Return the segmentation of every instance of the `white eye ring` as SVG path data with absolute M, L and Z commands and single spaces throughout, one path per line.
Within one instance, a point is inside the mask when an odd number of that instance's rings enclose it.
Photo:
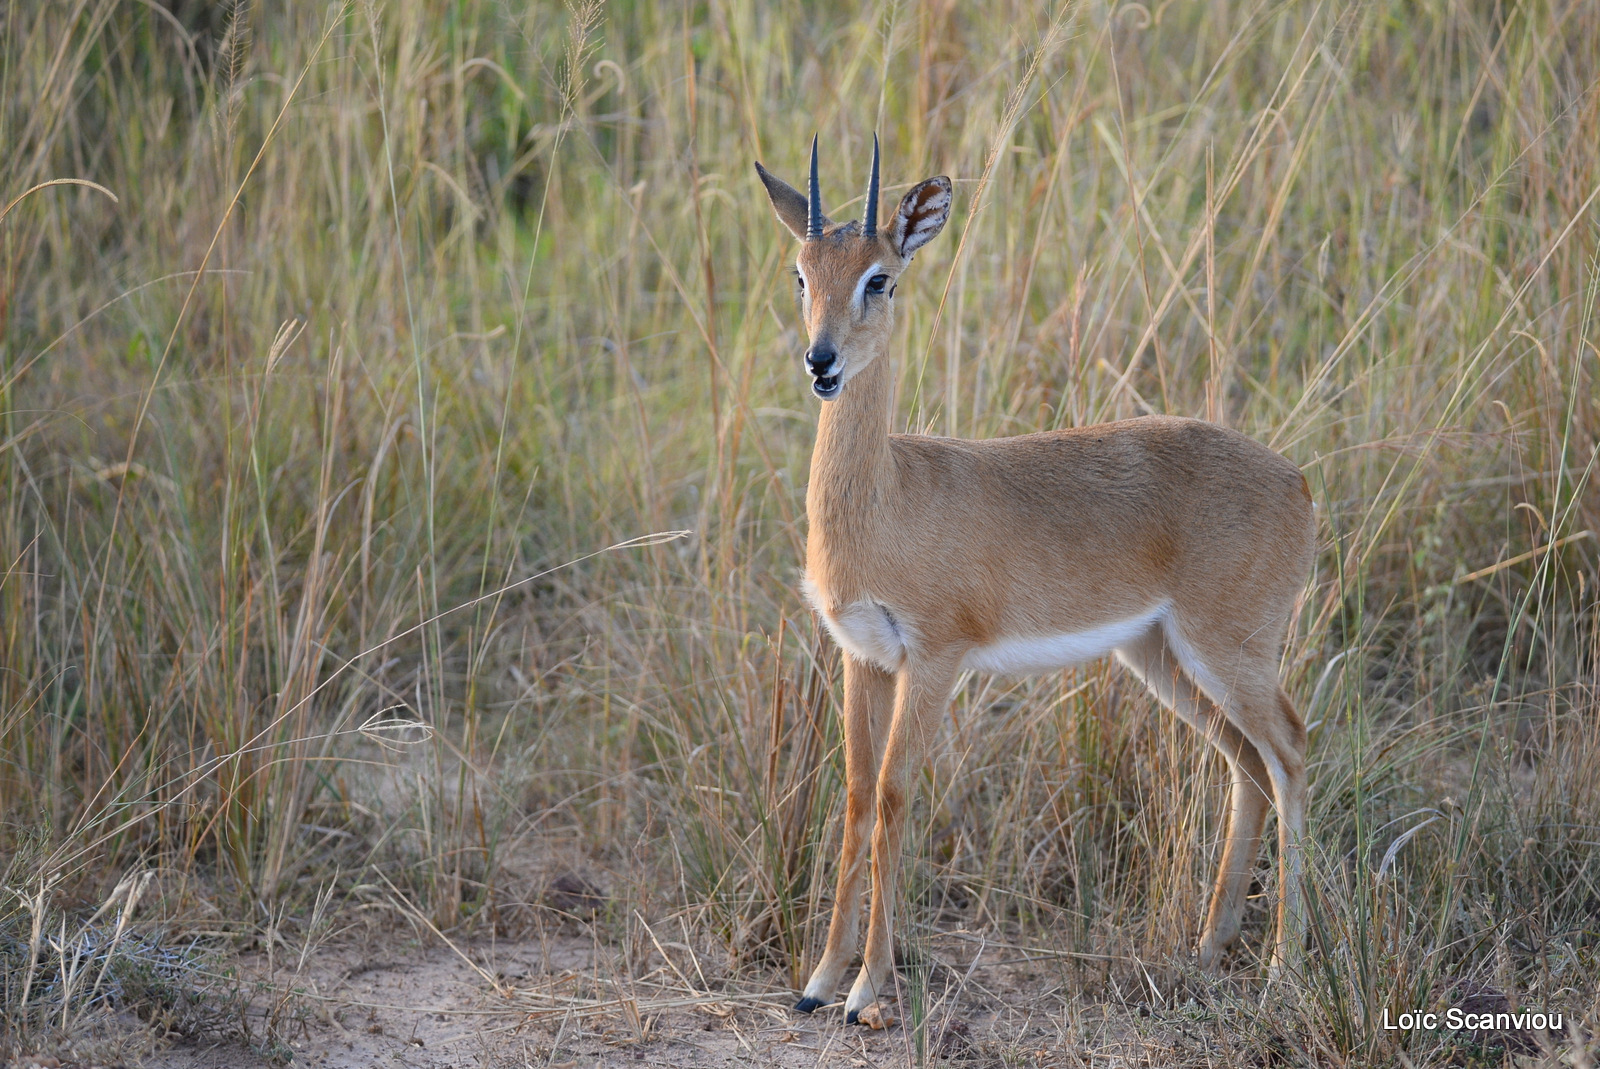
M 882 295 L 889 281 L 889 276 L 881 263 L 875 263 L 859 276 L 855 289 L 854 302 L 856 308 L 864 310 L 867 297 Z M 874 290 L 873 283 L 883 280 L 882 284 Z

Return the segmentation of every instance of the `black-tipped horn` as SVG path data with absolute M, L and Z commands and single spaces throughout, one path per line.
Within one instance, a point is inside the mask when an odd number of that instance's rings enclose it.
M 874 132 L 874 151 L 864 210 L 862 232 L 864 237 L 871 238 L 876 237 L 877 223 L 877 212 L 879 193 L 879 138 Z
M 814 134 L 810 163 L 810 171 L 808 189 L 808 213 L 807 240 L 815 240 L 823 237 L 823 215 L 820 204 L 820 193 L 818 175 L 818 161 L 817 136 Z

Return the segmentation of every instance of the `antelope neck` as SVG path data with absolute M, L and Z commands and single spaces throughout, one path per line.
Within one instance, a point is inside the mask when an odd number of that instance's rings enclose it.
M 807 490 L 809 563 L 817 563 L 825 542 L 854 541 L 888 519 L 882 512 L 893 489 L 894 467 L 889 441 L 889 408 L 892 390 L 891 364 L 886 353 L 880 353 L 867 366 L 848 380 L 836 400 L 822 403 Z

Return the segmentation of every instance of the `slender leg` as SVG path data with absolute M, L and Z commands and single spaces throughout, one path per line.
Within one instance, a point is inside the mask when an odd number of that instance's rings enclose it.
M 1219 751 L 1230 765 L 1231 797 L 1225 844 L 1198 952 L 1200 967 L 1214 971 L 1224 950 L 1237 938 L 1250 880 L 1259 852 L 1259 844 L 1268 806 L 1268 774 L 1259 752 L 1182 670 L 1159 631 L 1153 629 L 1147 635 L 1119 650 L 1119 657 L 1145 681 L 1157 698 Z
M 1261 834 L 1269 804 L 1265 789 L 1270 780 L 1258 750 L 1218 713 L 1223 729 L 1217 745 L 1226 756 L 1232 750 L 1238 757 L 1229 761 L 1232 780 L 1227 837 L 1205 926 L 1198 950 L 1199 963 L 1202 969 L 1212 972 L 1218 967 L 1223 951 L 1236 940 L 1239 933 L 1249 885 L 1258 860 Z
M 847 791 L 843 844 L 838 874 L 834 909 L 824 954 L 813 972 L 795 1009 L 808 1013 L 830 1002 L 855 954 L 859 936 L 863 877 L 866 870 L 866 845 L 874 827 L 877 778 L 886 740 L 888 715 L 893 707 L 895 676 L 846 654 L 844 658 L 844 733 Z
M 938 726 L 953 686 L 956 669 L 955 662 L 907 662 L 899 674 L 893 719 L 877 782 L 878 821 L 873 833 L 871 910 L 863 966 L 846 1001 L 846 1023 L 855 1023 L 861 1012 L 891 987 L 893 962 L 892 913 L 898 887 L 899 862 L 906 816 L 930 742 Z
M 1274 975 L 1279 975 L 1287 968 L 1292 972 L 1300 969 L 1306 926 L 1303 893 L 1303 862 L 1302 847 L 1307 789 L 1305 769 L 1306 731 L 1288 696 L 1279 687 L 1276 697 L 1280 716 L 1275 737 L 1276 761 L 1270 764 L 1279 813 L 1280 865 L 1279 940 L 1275 950 L 1271 968 Z
M 1277 679 L 1277 664 L 1281 649 L 1280 644 L 1263 642 L 1264 628 L 1230 642 L 1227 635 L 1168 636 L 1169 645 L 1182 641 L 1182 646 L 1173 650 L 1182 659 L 1187 673 L 1257 752 L 1271 786 L 1278 815 L 1279 845 L 1279 891 L 1277 936 L 1270 968 L 1271 975 L 1280 976 L 1286 967 L 1297 968 L 1304 946 L 1305 919 L 1303 910 L 1301 841 L 1303 836 L 1306 794 L 1305 728 Z
M 1276 941 L 1269 971 L 1274 978 L 1281 976 L 1286 967 L 1291 971 L 1298 969 L 1304 946 L 1305 919 L 1303 910 L 1301 840 L 1303 836 L 1306 792 L 1305 755 L 1306 729 L 1274 678 L 1267 687 L 1237 687 L 1227 704 L 1219 703 L 1237 728 L 1256 749 L 1271 784 L 1278 815 L 1279 853 L 1279 892 Z

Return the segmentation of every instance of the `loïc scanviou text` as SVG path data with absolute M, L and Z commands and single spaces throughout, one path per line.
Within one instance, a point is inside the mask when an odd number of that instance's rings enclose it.
M 1383 1030 L 1488 1030 L 1536 1030 L 1559 1031 L 1565 1026 L 1562 1012 L 1485 1012 L 1477 1013 L 1466 1011 L 1458 1007 L 1451 1007 L 1443 1013 L 1431 1012 L 1403 1012 L 1393 1018 L 1388 1008 L 1383 1009 Z

